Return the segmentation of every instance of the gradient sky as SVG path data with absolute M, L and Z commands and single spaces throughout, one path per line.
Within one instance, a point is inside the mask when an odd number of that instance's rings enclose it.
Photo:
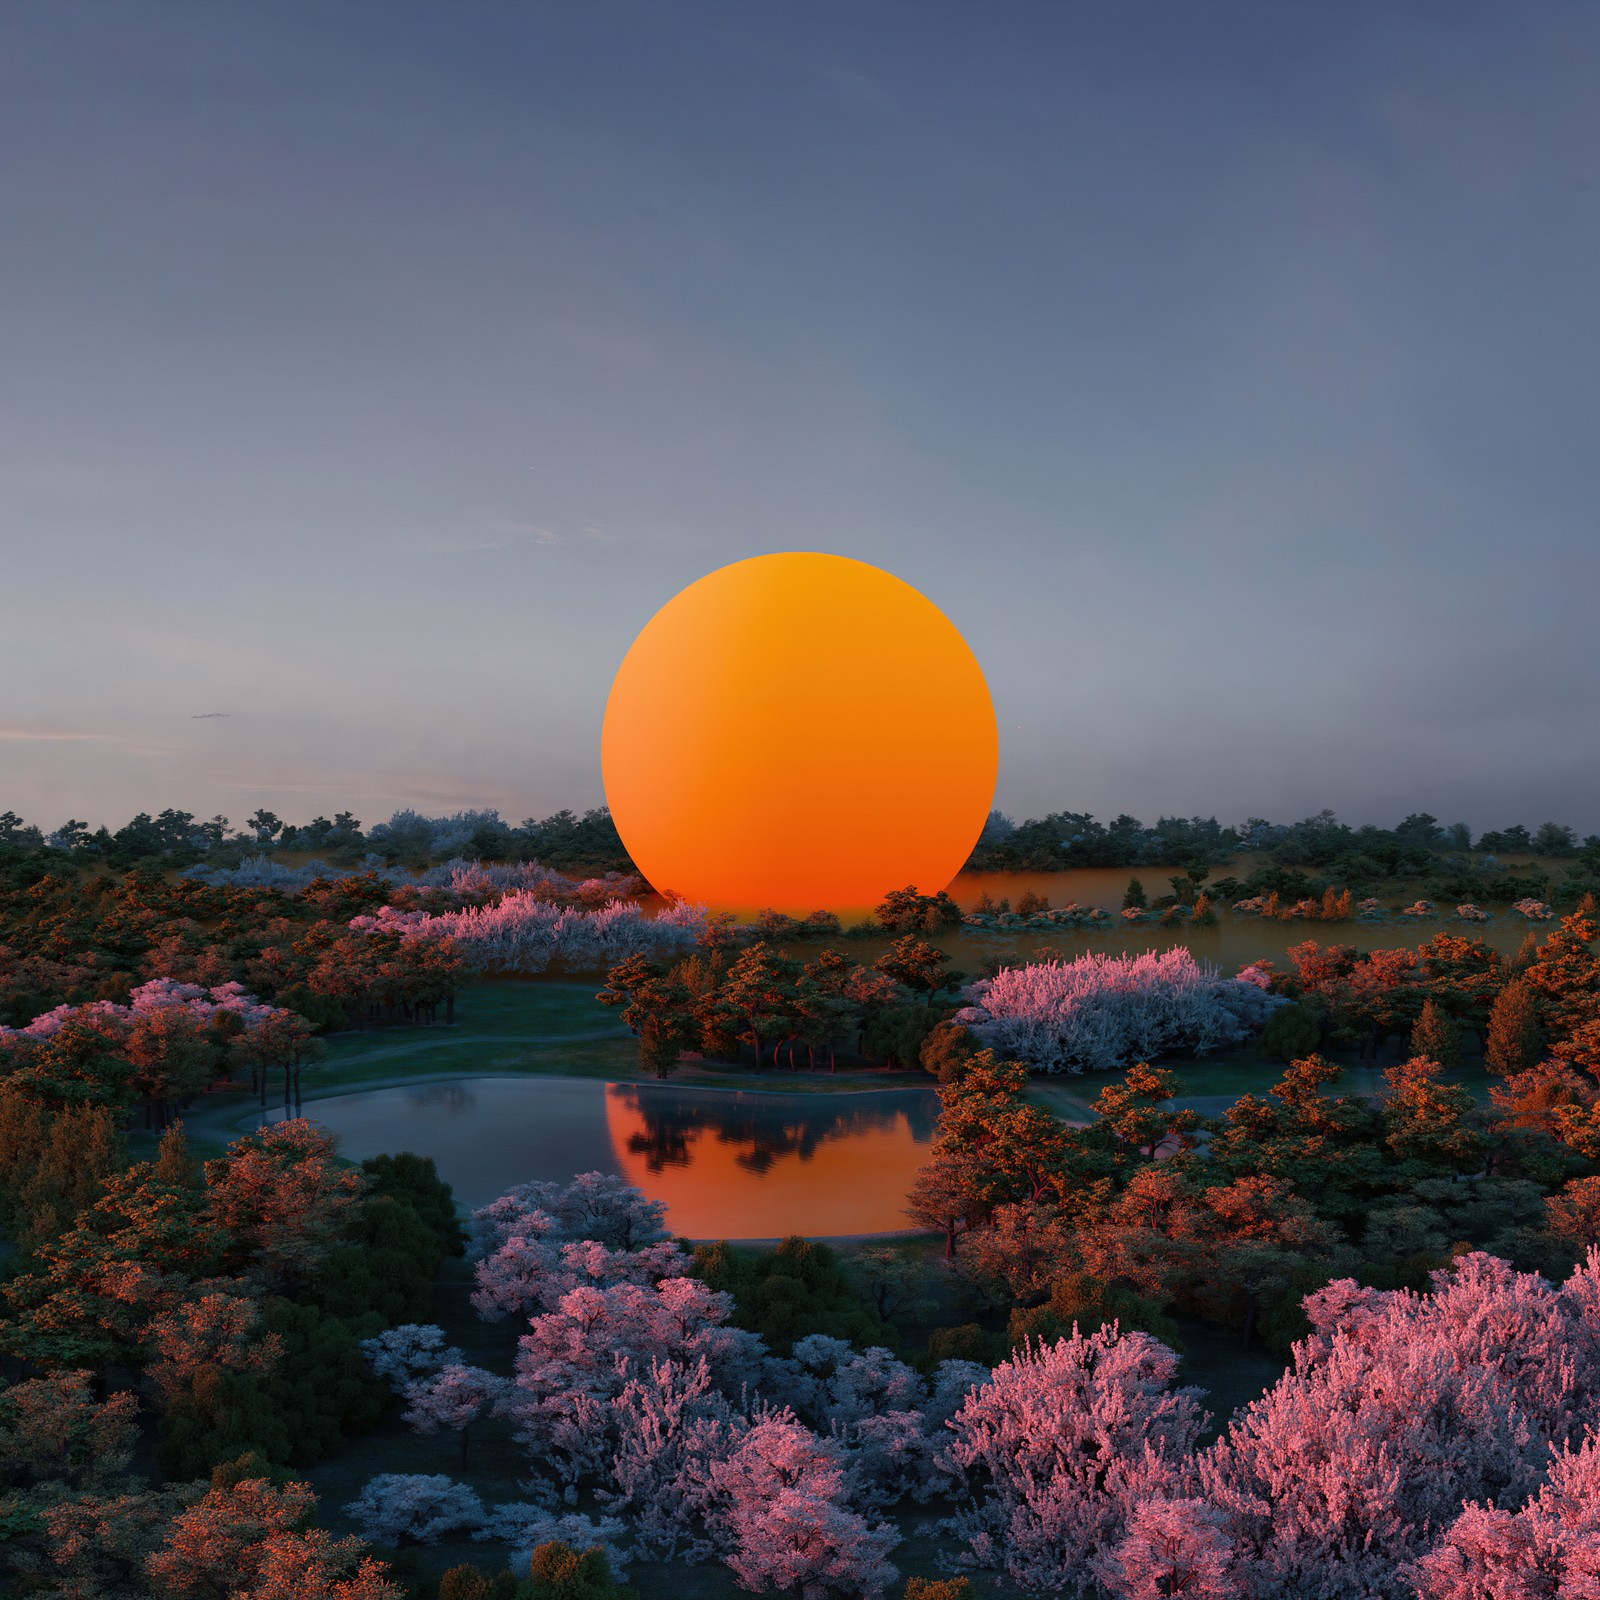
M 886 566 L 943 607 L 984 664 L 1000 717 L 1002 808 L 1294 818 L 1329 805 L 1353 823 L 1424 809 L 1483 828 L 1554 818 L 1600 832 L 1600 7 L 1590 4 L 874 3 L 406 3 L 225 5 L 12 0 L 0 28 L 0 811 L 119 824 L 137 809 L 284 815 L 497 806 L 509 819 L 600 803 L 599 726 L 610 678 L 636 631 L 675 591 L 722 563 L 773 550 L 828 549 Z

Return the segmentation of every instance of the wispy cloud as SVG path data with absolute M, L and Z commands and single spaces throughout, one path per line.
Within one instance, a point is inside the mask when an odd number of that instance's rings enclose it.
M 244 782 L 221 780 L 220 787 L 251 792 L 296 794 L 307 793 L 321 793 L 337 785 L 337 780 L 331 779 L 320 783 L 274 783 L 254 781 Z
M 560 546 L 575 547 L 590 543 L 619 543 L 624 536 L 591 522 L 571 528 L 495 516 L 474 528 L 420 533 L 403 541 L 402 548 L 411 554 L 456 554 L 495 553 Z
M 209 712 L 211 713 L 192 714 L 190 720 L 202 720 L 228 717 L 232 714 L 227 713 Z
M 107 733 L 73 730 L 0 728 L 0 740 L 55 741 L 117 740 L 120 736 Z

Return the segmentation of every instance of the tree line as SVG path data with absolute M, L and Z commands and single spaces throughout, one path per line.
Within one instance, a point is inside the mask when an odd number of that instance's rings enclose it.
M 1392 828 L 1344 825 L 1327 809 L 1295 823 L 1275 823 L 1256 816 L 1231 826 L 1211 817 L 1162 816 L 1152 827 L 1125 813 L 1103 823 L 1090 814 L 1061 811 L 1017 823 L 1000 811 L 992 813 L 963 869 L 969 871 L 1055 871 L 1083 867 L 1211 867 L 1241 857 L 1258 857 L 1261 864 L 1246 877 L 1221 880 L 1222 894 L 1321 894 L 1327 885 L 1364 891 L 1398 879 L 1425 881 L 1444 899 L 1508 899 L 1552 892 L 1547 873 L 1503 867 L 1499 858 L 1520 855 L 1568 862 L 1568 877 L 1589 887 L 1600 885 L 1600 834 L 1581 837 L 1568 825 L 1549 821 L 1473 832 L 1465 823 L 1441 824 L 1431 813 L 1412 813 Z M 336 870 L 394 867 L 413 873 L 455 859 L 505 863 L 536 862 L 566 871 L 637 873 L 606 807 L 509 824 L 492 808 L 431 817 L 406 809 L 367 829 L 350 811 L 296 825 L 261 807 L 239 828 L 221 814 L 205 820 L 178 808 L 140 814 L 116 830 L 72 819 L 46 830 L 9 811 L 0 814 L 0 878 L 27 881 L 67 866 L 237 867 L 248 856 L 292 851 L 324 854 Z
M 1220 825 L 1215 818 L 1162 817 L 1153 828 L 1124 813 L 1106 825 L 1088 814 L 1061 812 L 1017 824 L 1000 812 L 993 813 L 964 869 L 970 871 L 1057 871 L 1080 867 L 1212 867 L 1243 857 L 1261 861 L 1246 877 L 1226 876 L 1212 886 L 1212 893 L 1231 899 L 1275 892 L 1294 899 L 1349 888 L 1359 893 L 1396 880 L 1418 880 L 1433 886 L 1440 898 L 1508 900 L 1550 892 L 1552 881 L 1546 873 L 1504 867 L 1499 857 L 1521 855 L 1568 862 L 1568 879 L 1585 887 L 1600 886 L 1600 834 L 1580 838 L 1570 826 L 1547 821 L 1532 830 L 1520 824 L 1474 835 L 1464 822 L 1444 826 L 1428 813 L 1411 814 L 1393 828 L 1342 824 L 1330 809 L 1298 822 L 1280 825 L 1255 816 L 1236 826 Z

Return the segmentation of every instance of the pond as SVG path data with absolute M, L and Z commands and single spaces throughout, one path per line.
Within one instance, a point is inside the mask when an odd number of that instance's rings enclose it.
M 515 1078 L 474 1078 L 382 1088 L 307 1101 L 304 1114 L 340 1139 L 341 1154 L 354 1160 L 403 1149 L 432 1157 L 464 1207 L 481 1206 L 516 1184 L 531 1180 L 566 1180 L 587 1169 L 620 1175 L 666 1205 L 668 1229 L 691 1239 L 776 1239 L 792 1234 L 826 1237 L 906 1231 L 905 1196 L 932 1140 L 939 1102 L 932 1088 L 794 1095 L 542 1076 Z

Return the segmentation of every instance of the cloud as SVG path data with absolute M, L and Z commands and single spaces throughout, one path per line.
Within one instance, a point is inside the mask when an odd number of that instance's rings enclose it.
M 457 554 L 498 553 L 521 549 L 533 549 L 599 543 L 607 544 L 623 542 L 625 536 L 590 521 L 571 529 L 495 516 L 476 528 L 418 534 L 404 541 L 400 548 L 411 554 Z
M 121 736 L 105 733 L 58 729 L 24 729 L 0 728 L 0 740 L 74 741 L 87 740 L 115 740 Z

